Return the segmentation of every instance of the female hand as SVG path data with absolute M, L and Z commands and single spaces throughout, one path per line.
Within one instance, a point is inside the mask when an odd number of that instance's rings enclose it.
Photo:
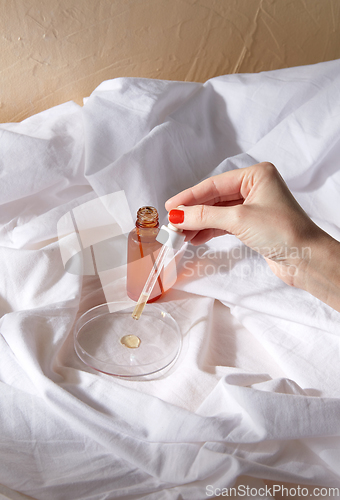
M 196 185 L 183 191 L 167 201 L 165 206 L 169 213 L 169 220 L 176 226 L 185 230 L 187 238 L 195 245 L 201 244 L 216 236 L 224 234 L 233 234 L 249 247 L 263 255 L 273 272 L 287 284 L 306 289 L 326 302 L 323 298 L 326 291 L 314 290 L 313 280 L 324 281 L 315 275 L 320 273 L 316 268 L 321 264 L 323 252 L 330 253 L 330 259 L 340 259 L 339 243 L 317 226 L 307 215 L 292 195 L 277 169 L 270 163 L 264 162 L 247 168 L 233 170 L 211 177 Z M 339 300 L 340 277 L 335 286 Z M 335 263 L 339 269 L 339 260 Z

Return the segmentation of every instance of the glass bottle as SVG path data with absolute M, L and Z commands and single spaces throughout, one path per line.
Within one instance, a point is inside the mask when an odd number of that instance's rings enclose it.
M 150 206 L 140 207 L 137 213 L 136 226 L 129 234 L 128 239 L 127 272 L 127 295 L 133 300 L 137 302 L 152 268 L 157 258 L 157 256 L 162 246 L 156 239 L 159 231 L 159 226 L 158 213 L 156 208 Z M 148 303 L 156 301 L 164 292 L 162 283 L 163 273 L 161 272 L 150 296 Z

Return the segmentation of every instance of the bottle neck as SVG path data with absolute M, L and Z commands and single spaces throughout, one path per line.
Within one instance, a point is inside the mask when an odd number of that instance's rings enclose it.
M 136 227 L 141 228 L 158 228 L 159 226 L 159 218 L 158 213 L 156 208 L 150 206 L 146 206 L 140 208 L 137 213 Z

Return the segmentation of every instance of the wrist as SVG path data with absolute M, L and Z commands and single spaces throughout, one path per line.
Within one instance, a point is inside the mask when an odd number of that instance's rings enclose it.
M 298 266 L 294 278 L 294 286 L 303 289 L 338 311 L 340 311 L 340 243 L 329 235 L 320 229 L 318 236 L 313 238 L 309 245 L 304 246 L 304 252 L 301 261 Z

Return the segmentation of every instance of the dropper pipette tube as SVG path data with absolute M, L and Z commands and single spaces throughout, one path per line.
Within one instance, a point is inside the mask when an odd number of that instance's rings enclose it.
M 164 266 L 165 259 L 169 249 L 169 247 L 163 244 L 158 255 L 153 268 L 152 269 L 141 293 L 137 303 L 133 311 L 132 316 L 134 319 L 138 320 L 140 317 L 148 300 L 158 278 Z

